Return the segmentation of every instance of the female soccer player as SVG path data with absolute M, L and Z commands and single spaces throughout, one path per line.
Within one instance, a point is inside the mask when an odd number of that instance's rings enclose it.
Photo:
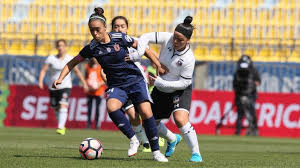
M 49 84 L 50 102 L 51 107 L 55 109 L 56 117 L 56 118 L 58 122 L 58 126 L 56 131 L 58 134 L 65 135 L 65 131 L 66 131 L 65 125 L 67 120 L 68 112 L 68 99 L 71 91 L 72 85 L 71 73 L 64 79 L 62 86 L 61 84 L 57 89 L 52 88 Z M 43 83 L 44 78 L 48 69 L 50 72 L 50 76 L 51 82 L 52 82 L 58 78 L 60 72 L 63 68 L 73 57 L 67 54 L 66 51 L 66 42 L 64 39 L 60 39 L 55 42 L 56 48 L 58 52 L 58 54 L 56 55 L 52 55 L 48 56 L 40 72 L 39 79 L 39 88 L 42 89 L 44 88 Z M 74 70 L 75 73 L 81 81 L 85 90 L 85 92 L 88 88 L 83 76 L 77 67 L 75 67 Z
M 133 104 L 137 106 L 142 118 L 146 133 L 148 139 L 152 150 L 153 159 L 160 162 L 168 162 L 168 159 L 164 155 L 160 153 L 158 142 L 157 130 L 149 101 L 150 99 L 144 79 L 140 71 L 133 62 L 126 62 L 125 57 L 128 53 L 127 47 L 137 47 L 137 42 L 126 34 L 113 32 L 109 33 L 106 32 L 106 20 L 103 9 L 99 7 L 94 10 L 95 11 L 90 17 L 88 23 L 91 35 L 93 36 L 93 40 L 88 45 L 84 47 L 76 57 L 69 62 L 67 64 L 62 71 L 58 79 L 53 84 L 54 89 L 60 84 L 64 78 L 73 68 L 75 66 L 84 60 L 84 58 L 96 58 L 102 67 L 107 78 L 107 83 L 109 87 L 107 91 L 108 96 L 106 106 L 110 117 L 114 123 L 130 140 L 130 147 L 128 151 L 128 156 L 135 155 L 139 146 L 139 142 L 127 119 L 121 109 L 121 108 L 126 102 L 128 98 L 132 100 Z
M 176 124 L 188 145 L 192 153 L 191 162 L 202 162 L 202 158 L 200 154 L 196 132 L 189 121 L 189 112 L 191 100 L 192 88 L 192 78 L 194 69 L 195 59 L 192 51 L 190 48 L 189 41 L 192 35 L 194 27 L 191 25 L 192 17 L 188 16 L 184 19 L 184 23 L 179 24 L 175 29 L 174 33 L 159 32 L 147 33 L 141 36 L 138 42 L 138 54 L 143 54 L 149 43 L 154 43 L 163 44 L 160 52 L 159 61 L 168 67 L 169 72 L 163 75 L 159 76 L 154 75 L 150 76 L 150 82 L 154 83 L 155 86 L 151 95 L 153 99 L 152 109 L 156 120 L 160 121 L 162 119 L 169 118 L 172 113 Z M 168 145 L 165 156 L 169 157 L 174 153 L 175 147 L 181 140 L 181 135 L 176 135 L 166 128 L 166 127 L 162 122 L 158 122 L 158 129 L 159 135 L 167 139 L 168 141 Z
M 143 152 L 151 152 L 150 148 L 149 147 L 149 142 L 146 136 L 140 120 L 140 115 L 136 112 L 131 100 L 128 100 L 128 101 L 123 107 L 126 113 L 128 114 L 132 127 L 136 134 L 138 139 L 142 142 L 144 147 Z M 112 32 L 123 32 L 121 33 L 127 34 L 128 30 L 128 20 L 126 17 L 122 16 L 117 16 L 112 19 L 112 24 L 111 22 L 112 28 Z M 140 59 L 138 60 L 132 60 L 141 71 L 145 79 L 146 81 L 147 79 L 142 66 L 141 67 Z M 159 138 L 159 144 L 160 146 L 164 146 L 164 140 L 163 138 Z M 131 53 L 136 51 L 136 49 L 135 49 L 131 47 L 132 48 L 128 48 L 130 54 Z M 159 57 L 156 53 L 151 50 L 149 50 L 155 57 Z M 157 66 L 160 66 L 160 64 L 157 59 L 158 58 L 153 58 L 151 59 L 155 59 Z M 162 73 L 165 73 L 165 70 L 163 68 Z M 150 56 L 146 53 L 145 54 L 146 56 Z

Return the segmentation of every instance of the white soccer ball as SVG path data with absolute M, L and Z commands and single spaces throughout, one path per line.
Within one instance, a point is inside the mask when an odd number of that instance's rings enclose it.
M 82 158 L 85 159 L 91 160 L 100 158 L 102 156 L 103 152 L 103 148 L 102 144 L 98 139 L 92 138 L 86 138 L 86 139 L 82 141 L 79 147 L 79 151 L 80 153 Z

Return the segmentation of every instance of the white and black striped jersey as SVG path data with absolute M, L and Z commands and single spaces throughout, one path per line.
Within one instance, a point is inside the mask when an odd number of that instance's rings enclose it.
M 138 43 L 138 51 L 139 55 L 144 54 L 149 42 L 152 43 L 161 44 L 162 46 L 160 52 L 159 61 L 169 69 L 169 72 L 157 78 L 154 84 L 161 92 L 171 93 L 177 90 L 183 90 L 192 84 L 192 80 L 195 63 L 195 59 L 191 48 L 189 43 L 183 51 L 176 51 L 173 46 L 173 33 L 163 32 L 153 32 L 144 34 L 139 38 Z

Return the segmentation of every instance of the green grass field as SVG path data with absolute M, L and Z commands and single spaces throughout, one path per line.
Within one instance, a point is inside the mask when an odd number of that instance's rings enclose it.
M 38 167 L 45 168 L 51 167 L 58 168 L 70 167 L 74 168 L 93 167 L 104 168 L 111 167 L 115 168 L 120 167 L 136 168 L 166 167 L 173 168 L 178 167 L 182 168 L 193 167 L 223 168 L 226 167 L 230 168 L 251 167 L 277 167 L 281 168 L 285 167 L 289 168 L 296 167 L 300 167 L 300 139 L 281 139 L 254 137 L 216 136 L 206 136 L 202 135 L 198 137 L 200 148 L 204 162 L 202 163 L 192 163 L 188 162 L 190 155 L 189 149 L 184 141 L 177 146 L 175 154 L 170 158 L 168 163 L 160 163 L 153 161 L 151 153 L 142 153 L 141 151 L 133 158 L 127 158 L 128 139 L 119 132 L 115 132 L 87 130 L 67 130 L 66 136 L 60 136 L 56 134 L 54 129 L 20 128 L 0 128 L 0 168 L 34 168 Z M 78 149 L 80 142 L 87 137 L 93 137 L 97 138 L 103 143 L 104 149 L 103 158 L 96 160 L 85 160 L 81 159 Z M 162 147 L 163 153 L 166 147 Z

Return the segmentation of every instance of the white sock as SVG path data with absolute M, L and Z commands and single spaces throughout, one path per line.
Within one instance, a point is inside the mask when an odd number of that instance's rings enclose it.
M 136 135 L 134 135 L 131 139 L 130 137 L 130 141 L 139 141 Z
M 58 116 L 59 116 L 58 119 L 58 128 L 61 129 L 65 128 L 66 120 L 67 122 L 68 109 L 66 108 L 60 108 Z
M 197 136 L 194 128 L 190 123 L 189 121 L 187 124 L 180 128 L 179 129 L 181 133 L 182 134 L 184 139 L 187 143 L 192 153 L 196 153 L 200 154 L 198 143 Z
M 160 123 L 157 127 L 159 136 L 163 137 L 164 138 L 169 142 L 172 142 L 176 140 L 176 135 L 172 132 L 161 122 Z
M 153 156 L 154 156 L 161 153 L 160 150 L 157 150 L 152 152 Z
M 142 124 L 137 125 L 139 126 L 133 126 L 132 124 L 132 129 L 133 129 L 139 141 L 143 143 L 149 143 L 149 142 L 146 135 L 143 126 L 142 128 Z

